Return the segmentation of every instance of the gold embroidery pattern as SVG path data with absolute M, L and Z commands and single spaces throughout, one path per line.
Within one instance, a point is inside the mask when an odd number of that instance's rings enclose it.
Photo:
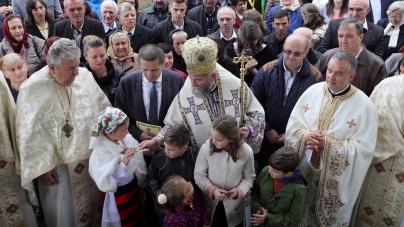
M 404 173 L 398 173 L 400 174 L 396 174 L 395 177 L 397 179 L 398 183 L 403 183 L 404 181 Z
M 309 105 L 307 104 L 304 106 L 303 107 L 305 113 L 309 110 L 311 109 L 307 106 Z
M 333 175 L 341 176 L 344 171 L 346 166 L 346 156 L 343 154 L 336 154 L 331 157 L 330 168 L 331 172 L 332 170 Z
M 369 207 L 365 207 L 364 209 L 367 215 L 369 216 L 374 215 L 374 214 L 373 210 Z
M 327 188 L 338 189 L 339 182 L 337 181 L 328 179 L 326 185 Z
M 380 173 L 385 172 L 385 168 L 384 168 L 382 163 L 377 163 L 375 164 L 374 165 L 375 169 L 376 168 L 377 173 Z
M 349 128 L 353 128 L 351 127 L 356 126 L 356 122 L 355 124 L 354 119 L 350 120 L 352 121 L 347 121 L 347 123 L 349 126 Z
M 336 214 L 341 207 L 345 205 L 340 201 L 338 195 L 333 195 L 330 193 L 325 197 L 324 208 L 324 209 L 328 215 Z
M 391 218 L 387 217 L 389 218 L 383 218 L 383 220 L 387 227 L 388 226 L 394 226 L 394 223 Z
M 191 140 L 194 148 L 198 149 L 198 146 L 196 141 L 195 136 L 193 132 L 191 127 L 190 126 L 181 103 L 180 95 L 178 93 L 177 98 L 177 103 L 179 107 L 180 112 L 182 116 L 185 126 L 190 134 Z

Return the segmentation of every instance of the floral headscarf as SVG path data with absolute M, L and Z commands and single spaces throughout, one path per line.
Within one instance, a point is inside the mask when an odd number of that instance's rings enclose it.
M 121 62 L 125 61 L 127 59 L 131 58 L 137 54 L 132 50 L 131 43 L 128 36 L 121 30 L 117 30 L 111 34 L 109 38 L 109 46 L 107 50 L 107 55 L 112 58 L 115 59 L 116 59 Z M 128 52 L 127 56 L 121 57 L 116 56 L 116 55 L 113 49 L 113 37 L 118 33 L 123 33 L 127 38 L 128 46 Z

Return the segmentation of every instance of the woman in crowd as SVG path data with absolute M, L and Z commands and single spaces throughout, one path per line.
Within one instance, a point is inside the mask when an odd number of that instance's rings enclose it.
M 271 33 L 271 31 L 267 29 L 267 27 L 264 20 L 263 20 L 262 16 L 258 11 L 251 9 L 249 10 L 248 10 L 244 13 L 243 22 L 246 21 L 252 21 L 256 23 L 260 28 L 262 30 L 263 34 L 264 37 L 270 35 Z
M 271 32 L 275 32 L 272 26 L 273 15 L 276 11 L 281 9 L 290 11 L 289 12 L 289 17 L 290 25 L 288 29 L 288 33 L 292 34 L 295 29 L 303 26 L 304 20 L 303 22 L 303 18 L 301 14 L 301 10 L 300 5 L 298 0 L 281 0 L 279 6 L 272 7 L 266 20 L 266 25 Z
M 389 77 L 402 74 L 404 73 L 404 69 L 401 73 L 401 64 L 404 64 L 404 46 L 402 46 L 398 51 L 398 53 L 394 53 L 389 57 L 385 60 L 385 64 L 388 74 L 387 76 Z M 402 68 L 403 70 L 404 68 L 404 67 Z
M 27 74 L 28 70 L 27 65 L 24 60 L 21 56 L 15 53 L 11 53 L 6 55 L 0 60 L 0 68 L 6 80 L 11 93 L 14 99 L 14 103 L 15 101 L 16 103 L 20 88 L 22 84 L 27 78 Z
M 304 22 L 303 26 L 308 28 L 312 30 L 313 32 L 313 36 L 312 36 L 314 40 L 311 46 L 310 47 L 315 50 L 317 50 L 320 46 L 323 37 L 324 37 L 326 30 L 328 26 L 325 22 L 324 20 L 324 16 L 320 14 L 319 10 L 316 5 L 310 3 L 306 3 L 301 7 L 301 11 L 303 18 Z
M 106 95 L 113 107 L 115 98 L 116 90 L 119 84 L 120 79 L 124 76 L 124 72 L 122 70 L 114 68 L 114 66 L 111 62 L 107 57 L 105 42 L 100 38 L 96 36 L 90 35 L 84 38 L 83 41 L 84 46 L 83 50 L 83 54 L 87 61 L 85 66 L 92 74 L 97 83 Z
M 161 48 L 162 48 L 163 51 L 165 56 L 164 59 L 163 67 L 169 70 L 171 70 L 180 74 L 186 79 L 187 78 L 187 74 L 186 73 L 175 68 L 173 68 L 174 61 L 173 52 L 173 47 L 165 43 L 160 43 L 156 45 Z
M 238 77 L 240 76 L 240 69 L 238 64 L 233 63 L 233 59 L 229 57 L 226 56 L 225 48 L 223 42 L 220 37 L 209 35 L 208 38 L 209 38 L 216 42 L 218 48 L 217 63 L 230 72 L 235 76 Z
M 187 33 L 185 31 L 178 29 L 174 29 L 176 30 L 171 31 L 168 36 L 166 42 L 168 44 L 172 46 L 174 50 L 173 54 L 174 60 L 173 67 L 183 72 L 187 72 L 186 68 L 186 64 L 182 56 L 182 51 L 181 49 L 183 45 L 186 41 L 188 37 Z
M 123 70 L 124 74 L 126 75 L 135 71 L 140 70 L 140 66 L 137 54 L 133 50 L 130 44 L 130 41 L 127 35 L 121 30 L 116 30 L 109 38 L 109 46 L 107 52 L 107 54 L 114 67 Z
M 241 26 L 243 22 L 243 18 L 245 11 L 246 13 L 247 7 L 247 0 L 230 0 L 232 6 L 236 13 L 236 20 L 234 25 L 232 26 L 236 29 L 239 29 Z
M 262 32 L 258 25 L 251 21 L 245 21 L 242 26 L 239 30 L 237 40 L 232 44 L 234 45 L 229 44 L 226 48 L 226 53 L 228 57 L 232 58 L 240 56 L 243 51 L 246 56 L 252 56 L 253 60 L 249 62 L 245 65 L 246 72 L 245 73 L 245 82 L 250 86 L 255 76 L 260 68 L 265 64 L 277 58 L 274 55 L 271 46 L 264 43 Z
M 325 5 L 321 5 L 320 9 L 320 13 L 325 17 L 325 21 L 327 24 L 331 20 L 348 18 L 348 6 L 349 0 L 327 0 L 329 1 Z
M 15 53 L 20 54 L 27 64 L 28 70 L 28 75 L 31 75 L 35 70 L 38 64 L 40 64 L 45 57 L 44 53 L 45 47 L 45 41 L 37 37 L 28 34 L 26 30 L 25 26 L 22 20 L 19 16 L 13 14 L 8 16 L 3 23 L 3 32 L 5 37 L 1 43 L 0 48 L 0 55 L 3 56 L 10 53 Z
M 404 4 L 402 1 L 392 2 L 387 11 L 388 18 L 380 19 L 376 24 L 380 26 L 385 29 L 384 30 L 383 44 L 384 48 L 382 59 L 385 60 L 394 53 L 397 53 L 404 44 Z
M 43 0 L 28 0 L 26 4 L 26 8 L 27 16 L 25 19 L 25 25 L 28 33 L 41 39 L 46 40 L 53 35 L 55 22 L 53 19 L 53 17 L 46 4 Z

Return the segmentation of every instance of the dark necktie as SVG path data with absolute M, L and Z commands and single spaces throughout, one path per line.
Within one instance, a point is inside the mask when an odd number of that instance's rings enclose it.
M 132 36 L 133 36 L 131 32 L 128 32 L 127 34 L 129 38 L 130 42 L 132 40 Z
M 157 106 L 158 102 L 158 98 L 157 94 L 156 85 L 157 81 L 154 81 L 150 93 L 149 113 L 149 118 L 148 123 L 154 125 L 158 125 L 158 108 Z

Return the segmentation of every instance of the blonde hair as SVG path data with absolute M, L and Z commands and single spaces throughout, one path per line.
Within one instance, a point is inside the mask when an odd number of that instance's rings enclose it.
M 100 47 L 103 46 L 106 51 L 106 45 L 104 41 L 105 40 L 103 40 L 97 36 L 93 35 L 89 35 L 85 37 L 84 36 L 83 43 L 84 47 L 83 48 L 83 52 L 84 56 L 87 56 L 87 53 L 90 48 Z

